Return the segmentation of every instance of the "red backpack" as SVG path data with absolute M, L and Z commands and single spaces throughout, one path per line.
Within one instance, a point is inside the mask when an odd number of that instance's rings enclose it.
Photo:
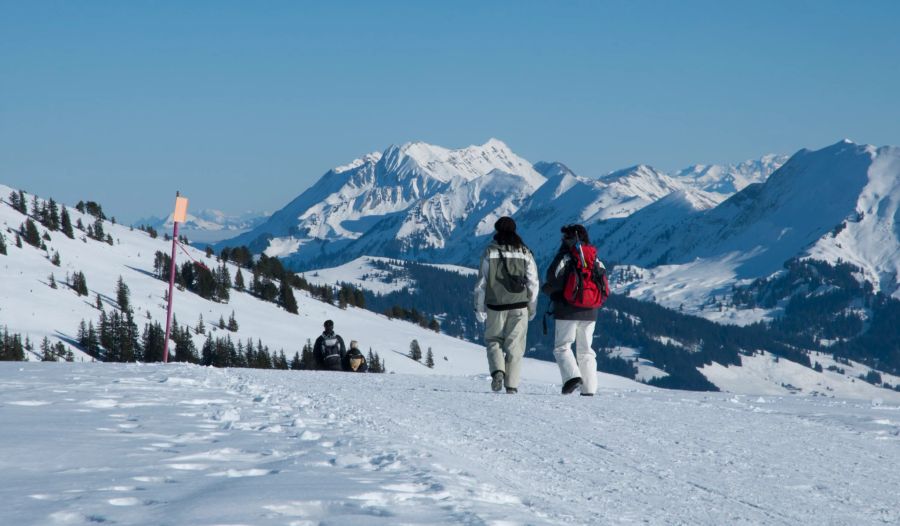
M 600 268 L 599 276 L 594 273 L 594 263 L 596 259 L 596 248 L 588 244 L 577 243 L 571 250 L 570 256 L 572 260 L 563 291 L 564 299 L 571 305 L 581 308 L 600 308 L 609 295 L 609 284 L 604 269 Z

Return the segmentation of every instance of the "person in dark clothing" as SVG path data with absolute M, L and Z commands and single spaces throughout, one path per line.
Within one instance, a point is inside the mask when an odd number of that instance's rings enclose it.
M 339 335 L 335 334 L 333 329 L 334 325 L 333 320 L 327 320 L 324 324 L 324 332 L 317 339 L 314 345 L 313 353 L 318 369 L 326 370 L 343 371 L 342 365 L 346 352 L 344 341 Z
M 596 251 L 590 244 L 587 230 L 581 225 L 566 225 L 561 229 L 562 235 L 561 245 L 555 257 L 547 270 L 542 291 L 550 296 L 553 303 L 553 315 L 555 319 L 555 334 L 554 355 L 560 369 L 563 385 L 562 394 L 570 394 L 580 387 L 582 395 L 590 396 L 595 393 L 597 386 L 597 373 L 596 354 L 591 345 L 599 307 L 585 307 L 573 305 L 565 296 L 564 292 L 570 273 L 577 272 L 575 268 L 578 264 L 575 254 L 579 254 L 584 266 L 588 266 L 602 296 L 600 303 L 609 295 L 608 281 L 605 275 L 606 268 L 596 255 Z M 571 351 L 571 347 L 574 342 L 576 348 L 574 357 Z M 592 256 L 585 259 L 584 253 Z
M 365 357 L 358 347 L 357 341 L 352 340 L 350 344 L 350 348 L 347 352 L 342 363 L 343 369 L 344 371 L 349 372 L 366 373 L 368 369 L 367 363 Z

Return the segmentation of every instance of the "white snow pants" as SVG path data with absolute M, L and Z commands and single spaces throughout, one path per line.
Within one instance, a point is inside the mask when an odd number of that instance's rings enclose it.
M 485 337 L 489 367 L 489 372 L 501 371 L 505 372 L 505 388 L 518 388 L 522 359 L 526 349 L 526 339 L 528 324 L 528 308 L 520 308 L 502 311 L 487 310 L 487 317 L 485 325 Z
M 596 354 L 591 345 L 596 321 L 555 320 L 555 341 L 554 356 L 559 367 L 563 383 L 573 378 L 581 376 L 582 380 L 581 392 L 587 394 L 594 394 L 597 388 L 597 372 Z M 574 357 L 571 350 L 571 346 L 573 342 L 577 345 Z

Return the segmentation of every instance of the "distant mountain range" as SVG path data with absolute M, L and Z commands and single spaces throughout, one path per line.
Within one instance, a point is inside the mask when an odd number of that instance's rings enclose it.
M 204 209 L 187 216 L 187 221 L 179 225 L 180 233 L 197 243 L 211 243 L 227 239 L 248 231 L 266 221 L 268 214 L 249 211 L 238 215 L 230 215 L 216 209 Z M 171 232 L 173 227 L 172 214 L 165 218 L 157 217 L 144 218 L 134 222 L 134 226 L 149 226 L 161 232 Z
M 493 222 L 503 214 L 517 217 L 524 232 L 542 235 L 544 222 L 551 221 L 554 234 L 561 222 L 579 221 L 590 224 L 605 219 L 625 217 L 674 192 L 694 192 L 695 198 L 711 207 L 732 194 L 733 190 L 764 179 L 787 158 L 770 154 L 759 160 L 732 166 L 691 166 L 672 176 L 643 164 L 594 178 L 579 177 L 561 163 L 532 163 L 516 155 L 505 143 L 494 138 L 482 145 L 453 150 L 418 142 L 389 147 L 382 153 L 374 152 L 328 172 L 315 184 L 251 231 L 223 242 L 219 246 L 247 245 L 256 252 L 280 257 L 298 269 L 338 264 L 366 255 L 414 258 L 428 261 L 473 264 L 485 236 L 491 233 Z
M 493 138 L 482 145 L 453 150 L 416 141 L 369 154 L 330 171 L 281 210 L 243 234 L 219 243 L 217 247 L 247 245 L 255 252 L 279 257 L 297 271 L 338 266 L 365 255 L 474 266 L 497 218 L 505 214 L 516 218 L 520 233 L 544 264 L 557 248 L 559 225 L 574 222 L 585 223 L 607 261 L 618 264 L 629 279 L 616 279 L 618 291 L 722 322 L 745 324 L 779 315 L 776 308 L 732 308 L 729 298 L 735 289 L 778 272 L 789 260 L 815 257 L 832 263 L 849 262 L 860 268 L 860 276 L 879 290 L 897 298 L 900 269 L 900 232 L 896 203 L 900 202 L 898 148 L 860 145 L 844 140 L 818 151 L 802 150 L 790 157 L 770 154 L 734 165 L 695 165 L 670 174 L 642 164 L 594 177 L 579 176 L 561 162 L 532 163 L 515 154 L 505 143 Z M 722 309 L 709 310 L 710 303 L 723 303 Z

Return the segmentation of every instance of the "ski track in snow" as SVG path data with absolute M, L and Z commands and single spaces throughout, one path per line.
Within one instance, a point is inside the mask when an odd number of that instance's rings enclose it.
M 517 396 L 490 394 L 486 378 L 216 369 L 184 365 L 2 363 L 0 367 L 0 491 L 0 524 L 308 525 L 449 524 L 487 525 L 574 524 L 899 524 L 900 406 L 816 397 L 762 397 L 655 390 L 601 389 L 596 397 L 560 396 L 556 385 L 526 382 Z

